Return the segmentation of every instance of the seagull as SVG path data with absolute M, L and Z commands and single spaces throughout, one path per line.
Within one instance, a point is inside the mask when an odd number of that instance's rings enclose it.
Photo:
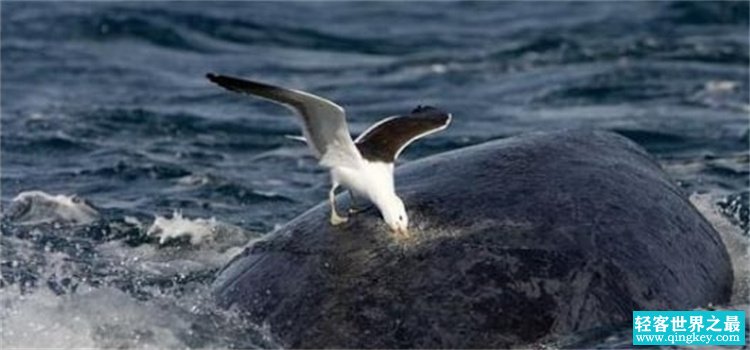
M 402 151 L 415 140 L 444 129 L 451 123 L 452 115 L 436 108 L 427 106 L 419 106 L 408 115 L 388 117 L 372 125 L 353 141 L 347 125 L 345 110 L 340 106 L 324 98 L 302 91 L 279 87 L 264 83 L 223 75 L 209 73 L 205 76 L 214 83 L 230 91 L 257 96 L 288 107 L 300 117 L 304 139 L 322 167 L 329 168 L 331 179 L 331 186 L 328 200 L 331 208 L 330 223 L 335 226 L 345 223 L 348 218 L 339 215 L 336 208 L 335 195 L 337 188 L 341 186 L 349 190 L 352 206 L 348 213 L 354 213 L 353 204 L 355 196 L 368 199 L 377 206 L 385 222 L 394 233 L 404 236 L 408 236 L 408 219 L 403 202 L 395 192 L 394 179 L 394 163 Z

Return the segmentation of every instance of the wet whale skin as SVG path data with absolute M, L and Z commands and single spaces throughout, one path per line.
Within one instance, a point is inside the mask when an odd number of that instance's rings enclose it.
M 216 300 L 223 306 L 237 308 L 256 323 L 268 326 L 273 336 L 288 347 L 404 348 L 408 347 L 497 348 L 552 341 L 560 336 L 629 324 L 633 310 L 687 309 L 727 302 L 731 293 L 732 269 L 728 254 L 718 234 L 644 150 L 619 135 L 600 131 L 568 131 L 524 135 L 469 147 L 405 164 L 396 169 L 396 186 L 408 209 L 412 239 L 394 240 L 374 208 L 359 214 L 340 228 L 328 224 L 329 209 L 324 203 L 309 210 L 240 254 L 220 272 L 214 284 Z

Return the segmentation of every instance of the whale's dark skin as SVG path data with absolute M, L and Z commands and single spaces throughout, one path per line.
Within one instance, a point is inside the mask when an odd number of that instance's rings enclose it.
M 633 310 L 687 309 L 728 302 L 733 280 L 731 262 L 720 237 L 644 150 L 622 137 L 606 132 L 579 131 L 529 135 L 487 143 L 415 161 L 396 169 L 396 186 L 408 209 L 412 239 L 396 239 L 373 208 L 355 216 L 344 226 L 332 227 L 329 223 L 326 203 L 311 209 L 239 255 L 221 272 L 215 283 L 215 294 L 220 305 L 237 307 L 258 324 L 269 324 L 271 333 L 288 347 L 402 348 L 406 347 L 501 348 L 554 340 L 557 336 L 594 330 L 603 327 L 629 325 Z

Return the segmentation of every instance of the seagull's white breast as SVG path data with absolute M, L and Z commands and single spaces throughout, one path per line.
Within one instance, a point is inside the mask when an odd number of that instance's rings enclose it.
M 363 160 L 358 167 L 336 167 L 332 168 L 331 173 L 334 181 L 339 183 L 359 196 L 365 197 L 375 202 L 378 197 L 394 194 L 393 167 L 393 163 L 373 162 Z

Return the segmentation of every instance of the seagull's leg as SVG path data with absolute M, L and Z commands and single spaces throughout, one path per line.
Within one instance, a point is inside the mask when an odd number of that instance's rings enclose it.
M 350 206 L 348 210 L 348 212 L 350 215 L 359 213 L 360 212 L 364 210 L 363 208 L 357 208 L 355 197 L 353 191 L 349 190 L 350 200 Z
M 336 226 L 346 222 L 348 218 L 339 216 L 336 209 L 335 198 L 335 191 L 339 184 L 334 182 L 329 193 L 329 202 L 331 207 L 331 211 L 330 224 Z

